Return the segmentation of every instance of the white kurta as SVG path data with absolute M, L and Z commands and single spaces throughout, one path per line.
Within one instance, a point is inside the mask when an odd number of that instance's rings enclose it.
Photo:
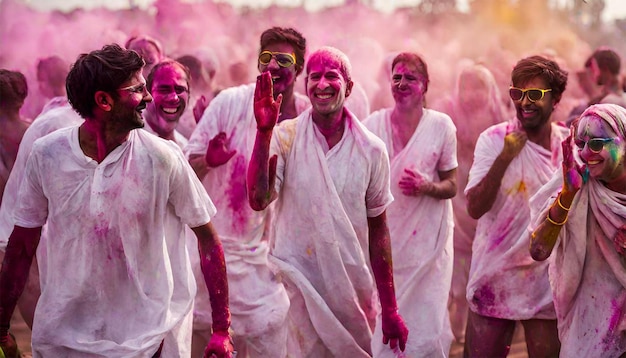
M 348 117 L 342 139 L 330 151 L 324 138 L 312 121 L 311 111 L 307 110 L 294 120 L 285 121 L 275 128 L 271 152 L 278 155 L 276 187 L 279 193 L 276 208 L 274 240 L 270 255 L 290 294 L 291 304 L 288 320 L 290 327 L 289 353 L 296 357 L 370 357 L 371 332 L 376 313 L 375 288 L 368 264 L 368 231 L 367 218 L 381 215 L 393 199 L 389 186 L 389 162 L 384 143 L 369 131 L 346 110 Z
M 619 254 L 612 240 L 618 229 L 626 223 L 626 196 L 610 190 L 597 180 L 591 178 L 577 194 L 569 212 L 567 223 L 562 228 L 553 251 L 549 268 L 550 281 L 554 294 L 554 303 L 557 313 L 559 337 L 561 341 L 560 357 L 619 357 L 626 352 L 626 320 L 624 316 L 626 309 L 626 269 L 624 265 L 624 256 Z M 554 202 L 563 182 L 561 170 L 531 200 L 534 227 L 538 226 L 545 218 L 550 207 Z
M 467 290 L 467 298 L 470 310 L 480 315 L 513 320 L 542 319 L 556 319 L 552 299 L 552 294 L 547 276 L 548 262 L 534 262 L 528 251 L 528 234 L 527 230 L 530 220 L 529 198 L 544 184 L 550 179 L 555 170 L 560 169 L 562 159 L 561 142 L 569 133 L 569 129 L 552 123 L 551 150 L 546 149 L 528 140 L 517 157 L 511 162 L 504 175 L 493 207 L 478 220 L 475 238 L 473 244 L 473 254 Z M 481 134 L 476 145 L 474 162 L 470 171 L 469 180 L 465 194 L 484 178 L 503 148 L 505 135 L 515 129 L 519 124 L 518 119 L 502 123 L 490 127 Z
M 0 251 L 5 251 L 8 240 L 14 226 L 13 211 L 17 202 L 17 196 L 19 188 L 24 178 L 24 174 L 27 160 L 30 154 L 34 141 L 58 129 L 77 125 L 83 122 L 83 119 L 73 110 L 69 104 L 49 110 L 36 118 L 26 131 L 22 139 L 16 160 L 6 185 L 5 190 L 0 208 Z
M 115 149 L 100 164 L 85 156 L 78 143 L 78 126 L 60 130 L 36 141 L 28 161 L 15 212 L 15 224 L 25 227 L 37 227 L 47 223 L 48 237 L 38 250 L 42 292 L 36 309 L 32 339 L 34 357 L 150 357 L 164 340 L 163 357 L 189 357 L 191 312 L 196 288 L 183 235 L 183 224 L 196 227 L 207 223 L 215 212 L 215 208 L 178 147 L 174 144 L 141 130 L 130 131 L 128 140 Z
M 220 235 L 224 248 L 228 270 L 229 286 L 229 296 L 233 330 L 237 336 L 256 336 L 263 335 L 263 346 L 269 347 L 273 346 L 284 347 L 284 336 L 277 342 L 267 342 L 273 339 L 279 340 L 281 335 L 273 336 L 283 327 L 289 304 L 288 297 L 282 284 L 276 281 L 268 266 L 267 256 L 268 252 L 267 234 L 269 222 L 269 210 L 259 212 L 251 209 L 247 198 L 246 175 L 257 131 L 253 108 L 255 84 L 249 84 L 224 90 L 212 100 L 192 135 L 188 145 L 185 149 L 187 156 L 198 154 L 204 156 L 210 140 L 221 132 L 226 133 L 228 140 L 228 149 L 238 151 L 227 163 L 216 168 L 209 168 L 209 172 L 202 180 L 203 185 L 219 210 L 219 214 L 213 219 L 213 223 Z M 207 328 L 211 321 L 211 309 L 207 290 L 200 285 L 196 299 L 194 323 L 199 327 Z M 296 107 L 299 113 L 309 106 L 308 98 L 296 94 Z M 280 354 L 265 351 L 265 355 L 276 355 Z M 199 272 L 199 261 L 196 267 Z
M 405 168 L 416 170 L 428 181 L 439 181 L 438 172 L 445 172 L 457 168 L 456 147 L 456 129 L 450 117 L 440 112 L 426 109 L 415 131 L 402 151 L 393 154 L 394 142 L 391 118 L 392 109 L 384 109 L 374 113 L 364 121 L 364 125 L 384 141 L 391 156 L 391 190 L 395 199 L 386 212 L 390 231 L 396 293 L 400 313 L 407 325 L 410 335 L 404 355 L 410 357 L 448 356 L 452 339 L 447 302 L 451 282 L 453 259 L 453 219 L 451 199 L 442 200 L 423 195 L 417 197 L 404 195 L 398 184 L 405 173 Z M 381 321 L 379 315 L 372 345 L 374 357 L 392 357 L 396 356 L 390 348 L 382 343 Z

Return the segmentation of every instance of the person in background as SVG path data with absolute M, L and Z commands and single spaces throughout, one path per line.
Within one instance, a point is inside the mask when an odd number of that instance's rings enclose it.
M 395 103 L 395 107 L 376 111 L 362 123 L 385 143 L 391 161 L 391 192 L 395 200 L 387 209 L 387 218 L 389 227 L 399 312 L 406 321 L 411 337 L 402 356 L 413 357 L 448 356 L 451 344 L 450 322 L 447 304 L 452 275 L 453 259 L 453 215 L 451 198 L 456 195 L 457 142 L 455 126 L 448 115 L 424 107 L 424 99 L 428 89 L 429 79 L 427 65 L 417 53 L 403 52 L 394 58 L 391 65 L 391 90 Z M 382 344 L 381 321 L 379 317 L 372 343 L 374 357 L 397 357 L 397 353 Z

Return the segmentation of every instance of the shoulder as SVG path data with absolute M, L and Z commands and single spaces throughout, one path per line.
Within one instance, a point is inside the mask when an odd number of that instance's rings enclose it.
M 384 108 L 373 112 L 368 116 L 364 119 L 362 123 L 368 128 L 372 128 L 380 124 L 382 124 L 387 115 L 387 114 L 391 112 L 391 108 Z
M 437 125 L 440 126 L 444 126 L 448 128 L 456 129 L 456 127 L 450 116 L 448 114 L 433 109 L 429 109 L 425 108 L 424 113 L 425 117 L 427 117 Z

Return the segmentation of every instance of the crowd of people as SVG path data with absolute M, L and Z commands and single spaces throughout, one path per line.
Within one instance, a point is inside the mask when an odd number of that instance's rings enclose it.
M 416 41 L 385 47 L 363 36 L 351 43 L 312 30 L 313 23 L 290 24 L 287 9 L 268 9 L 272 21 L 288 25 L 258 28 L 269 19 L 252 23 L 243 35 L 216 29 L 213 41 L 225 47 L 193 47 L 208 34 L 191 38 L 195 6 L 221 14 L 220 24 L 231 21 L 232 9 L 209 2 L 197 5 L 160 0 L 153 21 L 137 10 L 119 15 L 146 27 L 120 22 L 116 30 L 73 45 L 75 56 L 43 53 L 32 69 L 16 67 L 17 53 L 0 56 L 0 352 L 8 358 L 22 355 L 9 326 L 16 307 L 32 332 L 33 357 L 341 357 L 448 357 L 453 340 L 463 345 L 466 357 L 506 357 L 517 327 L 523 327 L 529 357 L 619 357 L 626 353 L 626 167 L 626 109 L 619 48 L 579 44 L 569 53 L 546 41 L 544 47 L 496 52 L 489 40 L 481 57 L 458 51 L 454 68 L 434 59 L 434 50 Z M 348 8 L 364 16 L 374 12 L 353 3 L 341 9 L 306 16 L 312 18 L 340 16 Z M 179 37 L 160 36 L 149 30 L 173 28 L 178 20 Z M 76 13 L 62 20 L 73 27 L 86 21 Z M 0 6 L 13 11 L 30 11 L 10 0 Z M 249 40 L 255 29 L 256 44 L 247 48 L 233 39 Z M 391 35 L 406 24 L 389 22 Z M 29 71 L 36 73 L 37 87 L 29 86 Z M 397 11 L 390 18 L 408 20 L 410 15 Z

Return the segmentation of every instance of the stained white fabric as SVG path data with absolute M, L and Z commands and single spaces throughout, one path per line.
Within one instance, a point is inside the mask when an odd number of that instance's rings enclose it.
M 561 341 L 560 357 L 618 357 L 626 351 L 626 321 L 623 314 L 626 309 L 626 272 L 624 257 L 619 254 L 614 245 L 613 238 L 620 227 L 626 223 L 626 196 L 610 190 L 597 180 L 592 178 L 577 194 L 570 209 L 567 222 L 562 228 L 552 253 L 549 271 L 550 282 L 554 293 L 554 302 L 557 314 L 559 337 Z M 531 230 L 545 220 L 548 210 L 554 202 L 563 182 L 561 170 L 531 199 L 532 221 Z
M 528 251 L 528 234 L 527 230 L 530 220 L 529 198 L 544 184 L 550 179 L 554 171 L 561 168 L 561 142 L 569 133 L 568 129 L 553 123 L 551 129 L 551 150 L 546 149 L 528 140 L 517 157 L 511 162 L 504 175 L 493 207 L 478 220 L 475 239 L 472 246 L 473 254 L 467 290 L 467 298 L 470 310 L 484 316 L 515 320 L 540 319 L 556 319 L 547 273 L 548 262 L 534 262 Z M 519 121 L 514 120 L 492 126 L 481 134 L 476 145 L 474 160 L 465 194 L 483 179 L 504 147 L 504 136 L 519 126 Z
M 391 118 L 392 109 L 384 109 L 374 113 L 364 121 L 364 125 L 384 141 L 391 156 L 391 190 L 395 200 L 386 211 L 390 233 L 396 294 L 400 313 L 408 327 L 410 333 L 406 348 L 403 357 L 448 357 L 452 338 L 447 303 L 452 276 L 453 254 L 453 217 L 451 200 L 436 199 L 426 195 L 414 196 L 404 195 L 398 184 L 405 173 L 406 168 L 418 171 L 427 181 L 439 182 L 438 172 L 445 172 L 457 168 L 456 145 L 456 129 L 450 117 L 440 112 L 426 109 L 415 131 L 404 148 L 397 154 L 393 153 L 394 142 Z M 374 357 L 397 357 L 390 347 L 382 343 L 381 318 L 379 314 L 372 344 Z
M 284 281 L 290 296 L 291 304 L 288 320 L 290 327 L 288 350 L 293 357 L 370 357 L 371 334 L 376 313 L 374 283 L 368 265 L 369 260 L 367 218 L 381 215 L 393 199 L 389 186 L 389 162 L 384 143 L 369 131 L 346 109 L 346 124 L 342 139 L 326 152 L 325 139 L 312 121 L 311 111 L 307 110 L 296 119 L 282 122 L 275 130 L 271 146 L 271 155 L 278 154 L 276 189 L 279 193 L 276 205 L 275 230 L 269 258 Z
M 203 185 L 219 210 L 219 214 L 212 220 L 223 244 L 228 269 L 229 287 L 229 299 L 234 335 L 250 341 L 250 350 L 259 350 L 257 357 L 280 357 L 285 355 L 285 342 L 286 328 L 284 322 L 290 302 L 282 283 L 277 281 L 268 266 L 268 230 L 270 210 L 258 212 L 251 209 L 248 202 L 246 182 L 246 174 L 256 135 L 256 122 L 253 111 L 253 104 L 255 84 L 249 84 L 224 90 L 212 100 L 192 135 L 185 151 L 187 155 L 205 155 L 210 140 L 221 132 L 227 133 L 228 149 L 238 151 L 227 163 L 216 168 L 209 168 L 209 172 L 202 180 Z M 211 322 L 211 309 L 207 289 L 199 285 L 194 315 L 196 327 L 208 329 Z M 309 106 L 308 98 L 295 93 L 296 107 L 299 113 Z M 263 343 L 253 343 L 255 336 L 259 336 Z M 199 260 L 193 270 L 200 273 Z
M 163 357 L 189 357 L 191 313 L 196 288 L 183 235 L 183 224 L 196 227 L 207 223 L 215 212 L 215 208 L 178 147 L 174 144 L 141 130 L 130 131 L 128 140 L 116 148 L 99 164 L 83 154 L 78 141 L 78 126 L 59 130 L 36 141 L 27 163 L 15 213 L 15 224 L 24 227 L 38 227 L 47 222 L 48 231 L 47 242 L 38 248 L 42 292 L 36 309 L 32 341 L 34 357 L 150 357 L 164 340 Z
M 24 174 L 27 160 L 30 154 L 34 141 L 58 129 L 81 124 L 84 120 L 66 103 L 64 106 L 52 108 L 36 118 L 26 131 L 20 143 L 20 147 L 12 170 L 6 185 L 5 190 L 0 208 L 0 251 L 5 251 L 8 240 L 14 226 L 13 211 L 17 201 L 17 196 L 19 188 L 24 178 Z
M 188 139 L 181 134 L 178 130 L 174 130 L 174 138 L 173 142 L 182 150 L 185 148 L 188 143 Z M 145 125 L 142 129 L 158 137 L 159 136 L 151 127 L 148 123 L 145 123 Z

